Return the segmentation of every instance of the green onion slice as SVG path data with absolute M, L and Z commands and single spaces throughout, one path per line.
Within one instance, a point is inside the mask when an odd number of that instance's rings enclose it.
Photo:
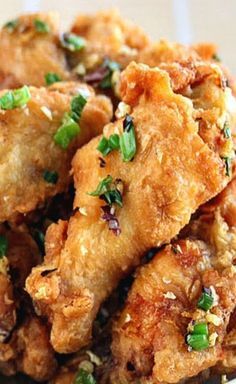
M 47 85 L 51 85 L 57 82 L 60 82 L 61 81 L 61 77 L 58 74 L 49 72 L 49 74 L 48 72 L 45 76 L 45 81 Z
M 54 140 L 56 144 L 60 146 L 63 149 L 67 149 L 67 148 L 72 140 L 80 133 L 80 128 L 77 122 L 71 117 L 69 113 L 66 113 L 63 118 L 62 124 L 57 131 L 54 136 Z
M 120 148 L 120 138 L 118 134 L 113 134 L 108 139 L 103 136 L 99 143 L 97 148 L 102 154 L 104 156 L 108 155 L 112 150 L 116 150 Z
M 208 335 L 208 327 L 207 323 L 198 323 L 194 325 L 193 328 L 192 334 L 199 334 Z
M 88 372 L 83 369 L 79 369 L 79 371 L 76 376 L 74 380 L 74 384 L 96 384 L 96 381 L 91 373 Z
M 127 162 L 131 161 L 134 157 L 136 152 L 136 140 L 134 128 L 133 120 L 131 116 L 127 115 L 123 123 L 123 129 L 124 131 L 120 138 L 120 147 L 123 161 Z
M 45 181 L 51 184 L 56 184 L 58 180 L 58 173 L 55 171 L 53 171 L 45 170 L 43 174 L 43 177 Z
M 111 206 L 114 203 L 118 204 L 121 208 L 122 206 L 122 196 L 120 192 L 117 188 L 117 186 L 116 182 L 118 181 L 113 182 L 113 178 L 109 175 L 101 181 L 98 185 L 95 191 L 88 193 L 91 196 L 97 196 L 99 197 L 106 202 L 107 202 L 107 204 Z
M 223 128 L 224 137 L 227 139 L 231 138 L 231 131 L 229 123 L 226 121 Z
M 5 236 L 1 235 L 0 236 L 0 259 L 4 257 L 4 255 L 5 257 L 7 252 L 8 246 L 8 242 Z
M 113 181 L 112 176 L 109 175 L 101 181 L 98 185 L 95 191 L 89 193 L 89 195 L 94 196 L 100 196 L 105 193 L 109 190 L 110 185 L 112 182 Z
M 45 22 L 39 19 L 35 19 L 34 21 L 34 25 L 37 32 L 42 33 L 48 33 L 50 32 L 50 28 L 48 24 Z
M 204 292 L 203 292 L 199 300 L 197 305 L 198 307 L 199 308 L 204 310 L 207 311 L 212 307 L 214 300 L 214 299 L 210 293 Z
M 13 32 L 17 27 L 19 22 L 18 19 L 14 19 L 16 20 L 11 20 L 5 24 L 4 24 L 3 28 L 9 29 L 8 30 L 9 32 Z
M 73 98 L 71 102 L 71 117 L 76 121 L 78 121 L 81 117 L 82 112 L 87 102 L 87 99 L 81 94 L 79 94 L 74 97 Z
M 86 45 L 86 40 L 83 38 L 72 33 L 66 33 L 62 35 L 61 43 L 63 47 L 73 52 L 75 51 L 79 51 L 85 47 Z
M 21 107 L 27 104 L 31 97 L 29 89 L 26 85 L 21 88 L 13 91 L 9 91 L 5 93 L 1 98 L 0 96 L 0 108 L 4 110 L 10 110 L 16 108 Z
M 186 339 L 187 343 L 192 349 L 196 351 L 200 351 L 208 348 L 209 347 L 209 343 L 208 336 L 204 334 L 188 334 Z

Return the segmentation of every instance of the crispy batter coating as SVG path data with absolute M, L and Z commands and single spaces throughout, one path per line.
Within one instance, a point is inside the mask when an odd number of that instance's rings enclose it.
M 49 72 L 56 73 L 64 80 L 69 79 L 70 77 L 67 67 L 64 53 L 59 44 L 58 34 L 59 20 L 59 16 L 54 13 L 39 13 L 20 16 L 16 26 L 13 30 L 11 28 L 3 27 L 0 33 L 0 88 L 14 88 L 18 86 L 28 84 L 28 85 L 41 86 L 45 85 L 45 80 L 44 76 Z M 48 33 L 38 32 L 35 27 L 35 20 L 39 20 L 45 22 L 51 30 Z
M 47 198 L 66 190 L 70 181 L 70 174 L 71 160 L 77 148 L 89 141 L 92 137 L 100 133 L 104 125 L 110 121 L 112 114 L 112 107 L 110 102 L 105 96 L 95 96 L 93 89 L 81 83 L 61 83 L 48 88 L 38 88 L 30 87 L 31 98 L 26 107 L 4 111 L 0 111 L 0 139 L 1 143 L 0 156 L 0 221 L 8 220 L 18 212 L 23 213 L 29 212 L 45 202 Z M 72 97 L 80 92 L 88 97 L 88 101 L 83 111 L 80 121 L 81 131 L 71 143 L 65 151 L 54 142 L 53 136 L 61 124 L 64 113 L 69 111 Z M 56 184 L 49 183 L 44 180 L 43 174 L 45 170 L 57 172 L 59 177 Z
M 147 36 L 141 28 L 129 21 L 122 18 L 118 11 L 113 9 L 113 10 L 99 12 L 93 15 L 79 15 L 76 19 L 72 27 L 71 31 L 76 34 L 86 39 L 86 46 L 79 54 L 73 55 L 75 63 L 83 63 L 86 69 L 92 69 L 102 63 L 105 57 L 107 57 L 117 62 L 124 68 L 133 60 L 136 60 L 138 56 L 138 52 L 148 46 L 149 40 Z
M 123 72 L 122 87 L 123 101 L 130 105 L 135 128 L 137 151 L 133 161 L 126 163 L 122 161 L 120 153 L 114 151 L 105 158 L 105 168 L 100 168 L 99 153 L 96 149 L 101 137 L 95 139 L 78 151 L 73 161 L 73 168 L 76 191 L 74 208 L 81 207 L 68 223 L 62 221 L 49 227 L 46 242 L 46 254 L 43 265 L 34 269 L 27 280 L 26 289 L 33 299 L 37 310 L 47 317 L 52 325 L 51 342 L 56 351 L 69 352 L 77 350 L 87 343 L 90 337 L 92 324 L 101 303 L 116 286 L 120 279 L 139 263 L 143 253 L 152 247 L 159 246 L 174 237 L 185 224 L 189 222 L 190 216 L 200 204 L 206 201 L 222 189 L 229 179 L 225 174 L 224 164 L 218 155 L 198 136 L 198 124 L 194 119 L 195 110 L 190 100 L 172 91 L 168 74 L 164 71 L 133 63 Z M 115 211 L 121 227 L 121 235 L 116 237 L 108 228 L 107 224 L 101 220 L 101 208 L 104 204 L 100 199 L 88 195 L 107 174 L 122 180 L 124 188 L 123 195 L 123 207 Z M 116 122 L 105 127 L 104 133 L 106 137 L 115 132 L 122 133 L 122 118 Z M 42 277 L 41 272 L 55 268 L 50 274 Z
M 113 341 L 112 348 L 117 366 L 112 375 L 112 383 L 134 382 L 135 379 L 140 379 L 141 383 L 151 382 L 164 383 L 177 383 L 182 380 L 196 375 L 202 371 L 216 364 L 222 357 L 222 345 L 230 315 L 236 306 L 236 272 L 228 268 L 221 273 L 212 267 L 210 260 L 211 256 L 211 248 L 206 244 L 200 241 L 181 240 L 173 245 L 178 248 L 177 254 L 171 245 L 159 252 L 149 264 L 141 268 L 136 278 L 123 311 L 113 330 Z M 184 338 L 188 332 L 188 325 L 192 319 L 198 322 L 204 321 L 208 322 L 209 338 L 216 336 L 216 340 L 206 349 L 202 351 L 189 351 Z M 196 308 L 203 287 L 214 289 L 217 296 L 217 304 L 211 308 L 210 313 L 218 317 L 211 319 L 209 313 Z
M 47 327 L 32 312 L 23 291 L 25 280 L 29 274 L 33 266 L 39 263 L 41 258 L 38 247 L 30 235 L 23 226 L 15 229 L 5 229 L 2 225 L 1 230 L 1 234 L 7 238 L 8 242 L 7 256 L 0 260 L 1 273 L 0 276 L 1 285 L 0 294 L 0 321 L 1 329 L 0 333 L 1 337 L 0 342 L 0 372 L 8 376 L 13 375 L 18 372 L 22 372 L 28 375 L 37 381 L 43 381 L 51 378 L 56 368 L 56 361 L 54 356 L 54 352 L 49 342 L 49 335 Z

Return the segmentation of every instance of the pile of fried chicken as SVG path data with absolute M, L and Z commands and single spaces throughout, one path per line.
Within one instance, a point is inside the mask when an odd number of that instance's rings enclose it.
M 37 382 L 56 384 L 158 384 L 206 382 L 209 377 L 230 375 L 236 371 L 236 100 L 236 87 L 234 79 L 220 60 L 214 44 L 183 45 L 166 41 L 152 42 L 140 28 L 121 17 L 117 11 L 111 10 L 93 15 L 79 15 L 68 32 L 60 33 L 58 16 L 53 13 L 24 15 L 5 23 L 0 32 L 0 349 L 0 371 L 4 376 L 25 375 Z

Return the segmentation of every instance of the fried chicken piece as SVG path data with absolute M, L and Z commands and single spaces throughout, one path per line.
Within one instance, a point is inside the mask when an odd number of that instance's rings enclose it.
M 8 220 L 17 213 L 26 213 L 44 203 L 46 199 L 58 193 L 66 190 L 70 181 L 70 174 L 71 160 L 77 148 L 89 141 L 92 137 L 100 133 L 104 125 L 110 121 L 112 114 L 112 108 L 110 100 L 103 96 L 95 96 L 92 89 L 84 84 L 70 83 L 61 83 L 48 88 L 39 88 L 30 87 L 31 98 L 25 108 L 17 108 L 12 110 L 0 111 L 0 140 L 2 144 L 0 151 L 0 221 Z M 81 131 L 65 150 L 55 143 L 53 136 L 61 125 L 64 114 L 70 111 L 70 104 L 72 96 L 79 93 L 87 96 L 88 100 L 83 110 L 80 122 Z M 43 176 L 45 171 L 57 172 L 58 178 L 56 184 L 47 182 Z
M 202 371 L 216 364 L 222 357 L 222 344 L 226 331 L 230 316 L 236 305 L 236 271 L 229 268 L 221 272 L 217 271 L 211 263 L 211 247 L 200 241 L 186 239 L 168 246 L 156 254 L 153 260 L 147 265 L 140 269 L 130 292 L 124 309 L 113 330 L 113 341 L 112 348 L 117 366 L 112 375 L 112 383 L 132 382 L 136 379 L 140 379 L 140 383 L 176 383 L 196 375 Z M 203 351 L 189 350 L 184 338 L 189 331 L 189 325 L 191 320 L 208 323 L 210 346 Z M 212 308 L 207 312 L 201 309 L 197 309 L 197 303 L 201 295 L 202 287 L 214 289 L 217 299 Z
M 49 333 L 46 325 L 33 314 L 23 290 L 26 277 L 28 276 L 33 266 L 39 263 L 41 258 L 38 247 L 30 235 L 23 226 L 15 229 L 5 229 L 3 225 L 0 232 L 8 241 L 7 255 L 0 260 L 1 273 L 0 308 L 1 340 L 0 338 L 0 372 L 7 376 L 11 376 L 18 372 L 22 372 L 28 375 L 37 381 L 43 381 L 51 378 L 57 366 L 53 350 L 49 342 Z M 8 316 L 4 312 L 6 306 L 8 306 Z M 12 313 L 10 318 L 9 313 Z M 12 282 L 14 280 L 14 287 Z
M 190 216 L 198 206 L 219 192 L 230 178 L 225 174 L 224 161 L 198 136 L 198 123 L 194 120 L 195 110 L 190 100 L 172 91 L 168 74 L 164 71 L 133 63 L 124 72 L 122 78 L 122 88 L 123 101 L 130 106 L 137 143 L 137 151 L 132 162 L 123 162 L 119 151 L 114 151 L 105 158 L 105 167 L 100 167 L 100 153 L 96 150 L 101 137 L 96 138 L 77 152 L 73 160 L 73 169 L 76 192 L 74 208 L 81 207 L 68 222 L 60 221 L 49 228 L 46 238 L 46 254 L 43 265 L 34 269 L 27 280 L 26 288 L 33 300 L 38 312 L 47 317 L 52 326 L 51 335 L 51 343 L 57 352 L 73 352 L 87 344 L 90 338 L 92 325 L 100 305 L 117 285 L 120 279 L 138 265 L 145 251 L 169 241 L 189 222 Z M 121 180 L 123 184 L 123 208 L 117 208 L 115 213 L 121 229 L 121 234 L 116 237 L 108 228 L 107 222 L 101 221 L 101 208 L 104 204 L 101 199 L 88 195 L 109 174 L 116 180 Z M 105 127 L 104 133 L 107 138 L 113 133 L 122 133 L 123 118 Z M 42 277 L 42 271 L 56 268 L 50 275 Z M 222 134 L 219 128 L 218 135 Z
M 7 88 L 14 88 L 26 84 L 28 85 L 41 86 L 45 85 L 45 75 L 48 73 L 55 73 L 63 80 L 69 79 L 70 75 L 68 71 L 64 52 L 59 43 L 58 31 L 59 23 L 59 15 L 52 13 L 35 13 L 21 16 L 10 24 L 6 24 L 2 29 L 0 33 L 0 86 L 2 89 Z M 49 30 L 44 32 L 36 25 L 41 22 L 45 23 Z
M 86 39 L 86 44 L 85 48 L 75 55 L 74 53 L 71 58 L 75 65 L 79 63 L 84 65 L 85 69 L 90 70 L 99 66 L 103 62 L 106 57 L 117 62 L 124 68 L 133 60 L 136 60 L 139 51 L 145 48 L 150 43 L 148 38 L 141 28 L 129 21 L 123 19 L 117 10 L 101 11 L 93 15 L 79 15 L 76 19 L 71 29 L 72 33 L 80 36 Z

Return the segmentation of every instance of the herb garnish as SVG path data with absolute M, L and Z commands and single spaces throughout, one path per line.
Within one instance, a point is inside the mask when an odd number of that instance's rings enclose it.
M 221 60 L 219 56 L 218 57 L 218 53 L 217 55 L 216 53 L 212 55 L 212 59 L 216 61 L 217 62 L 221 62 Z
M 60 146 L 63 149 L 67 149 L 67 148 L 72 140 L 80 133 L 80 127 L 78 123 L 80 119 L 82 112 L 83 109 L 87 101 L 81 94 L 79 94 L 73 98 L 71 102 L 71 109 L 69 113 L 65 113 L 63 117 L 62 124 L 58 129 L 54 136 L 54 140 L 56 144 Z
M 8 246 L 8 242 L 5 236 L 1 235 L 0 236 L 0 259 L 1 259 L 5 256 L 6 256 Z
M 53 171 L 45 170 L 43 174 L 43 177 L 45 181 L 51 184 L 56 184 L 58 180 L 58 173 L 55 171 Z
M 114 203 L 121 207 L 122 207 L 123 203 L 122 198 L 123 182 L 119 179 L 115 179 L 113 182 L 113 178 L 109 175 L 101 181 L 98 185 L 95 191 L 88 193 L 91 196 L 96 196 L 105 201 L 107 205 L 100 208 L 103 210 L 102 220 L 108 222 L 109 229 L 113 231 L 114 234 L 119 235 L 121 231 L 118 220 L 115 215 L 115 208 Z
M 86 40 L 83 38 L 72 33 L 64 33 L 61 38 L 61 42 L 62 46 L 72 52 L 79 51 L 85 47 L 86 45 Z
M 45 22 L 39 19 L 35 19 L 34 22 L 34 26 L 37 32 L 42 33 L 48 33 L 50 32 L 50 28 L 48 24 Z
M 45 81 L 47 85 L 51 85 L 55 83 L 55 82 L 59 82 L 61 81 L 61 77 L 58 74 L 49 72 L 49 74 L 48 72 L 45 76 Z
M 120 66 L 117 62 L 113 61 L 112 61 L 108 58 L 106 58 L 101 66 L 98 68 L 93 72 L 84 76 L 85 83 L 86 82 L 92 84 L 93 86 L 97 86 L 103 89 L 107 89 L 112 88 L 112 77 L 113 73 L 120 70 Z
M 204 288 L 203 292 L 198 302 L 198 308 L 200 308 L 206 311 L 209 310 L 212 306 L 214 301 L 211 290 L 206 288 Z
M 223 161 L 224 159 L 225 164 L 225 168 L 226 176 L 231 176 L 231 158 L 229 157 L 222 157 Z
M 231 138 L 231 131 L 229 123 L 226 121 L 224 124 L 223 129 L 224 137 L 227 139 Z
M 14 19 L 16 20 L 12 20 L 8 22 L 5 24 L 4 24 L 3 28 L 8 29 L 9 32 L 12 32 L 17 28 L 19 21 L 18 19 Z
M 15 108 L 22 107 L 27 104 L 31 97 L 29 89 L 26 85 L 21 88 L 13 91 L 9 91 L 5 93 L 1 98 L 0 96 L 0 108 L 4 110 L 11 110 Z
M 79 371 L 76 376 L 73 384 L 96 384 L 96 380 L 94 378 L 92 374 L 83 369 L 79 369 Z
M 103 156 L 107 156 L 112 150 L 120 150 L 122 155 L 122 160 L 127 162 L 132 160 L 136 152 L 136 141 L 133 121 L 132 117 L 127 114 L 123 122 L 123 129 L 124 131 L 120 137 L 118 134 L 111 135 L 108 139 L 103 136 L 98 145 L 97 149 L 101 152 Z
M 120 138 L 120 147 L 123 161 L 128 162 L 132 160 L 136 152 L 136 141 L 134 128 L 133 119 L 130 115 L 127 115 L 124 120 L 123 123 L 123 131 L 124 131 Z

